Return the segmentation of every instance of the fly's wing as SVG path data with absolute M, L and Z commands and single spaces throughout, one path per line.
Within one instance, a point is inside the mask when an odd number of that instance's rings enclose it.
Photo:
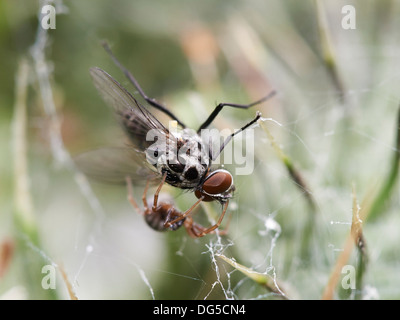
M 107 147 L 86 152 L 81 154 L 74 158 L 74 162 L 77 168 L 88 177 L 101 182 L 117 184 L 124 184 L 128 176 L 136 184 L 145 184 L 149 179 L 155 182 L 160 180 L 160 175 L 155 171 L 154 167 L 147 162 L 145 155 L 141 154 L 141 152 L 132 148 L 116 147 Z
M 89 69 L 96 87 L 102 97 L 114 110 L 118 120 L 126 132 L 134 146 L 142 150 L 147 148 L 154 143 L 155 139 L 166 141 L 170 139 L 171 143 L 175 143 L 175 138 L 162 123 L 156 119 L 153 115 L 137 102 L 135 98 L 120 84 L 115 79 L 102 69 L 96 67 Z M 151 129 L 151 135 L 148 134 Z

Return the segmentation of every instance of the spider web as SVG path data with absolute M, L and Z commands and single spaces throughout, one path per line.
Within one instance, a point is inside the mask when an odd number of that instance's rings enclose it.
M 381 59 L 388 64 L 385 71 L 367 85 L 345 90 L 344 95 L 334 90 L 291 89 L 279 94 L 280 108 L 288 108 L 262 120 L 272 136 L 267 135 L 258 124 L 254 127 L 256 146 L 253 156 L 255 160 L 253 175 L 235 177 L 236 192 L 228 210 L 231 215 L 228 236 L 222 236 L 217 232 L 200 239 L 190 239 L 183 230 L 172 233 L 157 233 L 150 229 L 128 204 L 125 190 L 103 186 L 91 185 L 73 166 L 71 158 L 63 143 L 59 129 L 48 133 L 55 163 L 68 171 L 59 170 L 52 172 L 66 183 L 55 192 L 50 192 L 52 180 L 34 173 L 32 180 L 46 185 L 52 199 L 43 210 L 40 220 L 44 236 L 44 249 L 35 247 L 27 240 L 32 249 L 46 261 L 56 266 L 62 262 L 77 298 L 120 298 L 149 299 L 168 298 L 168 289 L 175 291 L 178 298 L 201 299 L 221 298 L 228 299 L 319 298 L 335 263 L 344 246 L 344 240 L 350 229 L 352 219 L 351 202 L 351 184 L 355 184 L 360 198 L 387 173 L 390 156 L 399 151 L 393 144 L 400 75 L 392 66 L 391 53 Z M 370 265 L 364 297 L 398 296 L 400 292 L 392 286 L 385 288 L 385 282 L 394 278 L 394 267 L 398 258 L 386 241 L 372 247 L 375 240 L 388 233 L 393 236 L 392 243 L 396 243 L 399 237 L 393 228 L 399 220 L 390 214 L 391 225 L 380 223 L 366 230 L 370 253 Z M 58 122 L 48 71 L 42 73 L 37 70 L 45 111 L 53 124 Z M 280 150 L 292 161 L 303 177 L 315 202 L 313 209 L 307 201 L 307 191 L 293 179 L 271 143 L 271 136 Z M 47 64 L 44 51 L 48 43 L 47 32 L 39 27 L 33 55 L 36 66 Z M 220 208 L 215 203 L 202 207 L 196 214 L 204 225 L 214 223 Z M 179 207 L 189 207 L 194 195 L 167 189 L 176 196 Z M 272 286 L 262 285 L 243 272 L 235 263 L 242 265 L 245 271 L 272 279 Z M 393 212 L 400 195 L 398 191 L 388 212 Z M 239 135 L 232 143 L 234 148 L 243 148 L 236 141 L 243 138 Z M 138 186 L 134 191 L 136 199 L 140 199 L 142 191 Z M 343 96 L 350 108 L 343 109 Z M 357 66 L 357 59 L 347 56 Z M 374 265 L 378 259 L 383 258 L 384 262 Z M 44 196 L 35 191 L 39 198 Z

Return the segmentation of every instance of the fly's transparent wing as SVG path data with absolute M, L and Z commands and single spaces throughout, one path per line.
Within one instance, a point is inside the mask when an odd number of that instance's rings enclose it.
M 108 147 L 93 150 L 81 154 L 74 158 L 75 166 L 88 177 L 101 182 L 117 184 L 124 184 L 126 181 L 126 177 L 130 177 L 135 184 L 145 184 L 149 179 L 155 182 L 160 180 L 160 176 L 152 165 L 146 161 L 146 156 L 139 151 L 132 148 L 116 147 Z
M 163 141 L 171 140 L 171 144 L 175 142 L 175 137 L 169 133 L 168 129 L 148 111 L 136 101 L 136 99 L 120 84 L 115 79 L 102 69 L 96 67 L 90 69 L 90 72 L 96 87 L 102 97 L 114 110 L 120 123 L 125 130 L 127 134 L 134 146 L 142 150 L 147 148 L 154 143 L 154 137 L 162 138 Z M 147 141 L 149 130 L 152 130 L 151 141 Z

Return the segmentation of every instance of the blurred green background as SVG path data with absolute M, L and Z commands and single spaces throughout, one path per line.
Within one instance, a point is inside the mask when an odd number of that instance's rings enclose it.
M 78 299 L 281 299 L 279 292 L 271 293 L 271 287 L 258 283 L 217 256 L 221 254 L 275 281 L 286 298 L 321 299 L 332 281 L 334 299 L 376 298 L 383 299 L 400 299 L 399 207 L 400 191 L 396 183 L 399 151 L 396 140 L 400 71 L 400 2 L 392 0 L 324 1 L 269 0 L 231 1 L 118 1 L 70 0 L 49 2 L 56 8 L 56 29 L 49 30 L 45 54 L 57 117 L 51 117 L 44 109 L 31 48 L 37 39 L 39 11 L 45 2 L 22 0 L 1 0 L 0 5 L 0 140 L 1 146 L 0 169 L 0 297 L 27 299 L 69 299 L 67 287 L 70 283 Z M 136 77 L 147 95 L 163 102 L 189 126 L 197 128 L 219 102 L 250 103 L 277 89 L 278 96 L 249 110 L 224 109 L 213 125 L 218 128 L 238 128 L 253 118 L 256 110 L 260 110 L 265 118 L 273 118 L 263 122 L 267 131 L 255 127 L 255 168 L 251 175 L 234 177 L 237 191 L 229 209 L 232 215 L 227 236 L 208 235 L 200 239 L 190 239 L 183 229 L 175 232 L 158 233 L 150 229 L 126 201 L 126 188 L 92 183 L 93 196 L 85 196 L 75 179 L 75 172 L 64 162 L 57 160 L 51 146 L 55 118 L 61 121 L 62 146 L 72 156 L 96 147 L 122 144 L 124 138 L 109 109 L 100 98 L 89 76 L 89 67 L 97 66 L 107 71 L 134 94 L 134 90 L 100 45 L 101 40 L 108 40 L 118 58 Z M 25 156 L 14 152 L 18 140 L 12 130 L 22 120 L 15 113 L 17 71 L 23 57 L 29 62 L 28 80 L 26 138 L 29 191 L 34 219 L 21 222 L 19 217 L 16 158 Z M 346 253 L 346 241 L 351 229 L 354 195 L 360 206 L 364 246 L 354 248 L 343 263 L 357 269 L 357 289 L 346 289 L 342 284 L 344 273 L 334 271 L 334 267 Z M 41 266 L 56 264 L 56 290 L 43 290 Z M 192 194 L 166 187 L 181 210 L 190 207 L 195 199 Z M 343 29 L 342 22 L 348 13 L 341 10 L 347 4 L 355 8 L 356 29 Z M 209 224 L 204 211 L 219 214 L 219 204 L 210 204 L 199 210 L 195 217 L 204 224 Z M 140 199 L 144 187 L 136 186 L 135 198 Z M 271 145 L 269 133 L 276 143 Z

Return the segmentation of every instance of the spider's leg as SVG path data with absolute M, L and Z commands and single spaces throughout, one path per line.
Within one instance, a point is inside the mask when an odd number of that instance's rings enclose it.
M 134 200 L 132 188 L 132 182 L 130 177 L 128 175 L 126 178 L 128 193 L 127 198 L 130 203 L 140 215 L 144 215 L 145 213 L 143 210 L 142 211 L 135 200 Z M 146 207 L 145 208 L 146 210 Z
M 164 225 L 165 227 L 169 227 L 174 224 L 186 218 L 204 198 L 205 197 L 202 197 L 198 199 L 195 204 L 194 204 L 184 213 L 179 217 L 171 221 L 166 221 Z
M 225 204 L 223 210 L 223 211 L 219 219 L 216 224 L 213 225 L 208 228 L 205 228 L 201 226 L 196 224 L 197 225 L 191 224 L 195 227 L 190 230 L 192 231 L 196 238 L 197 237 L 202 237 L 207 234 L 212 232 L 219 227 L 223 219 L 227 209 L 229 203 L 229 199 Z M 193 229 L 197 228 L 200 229 L 196 231 Z

